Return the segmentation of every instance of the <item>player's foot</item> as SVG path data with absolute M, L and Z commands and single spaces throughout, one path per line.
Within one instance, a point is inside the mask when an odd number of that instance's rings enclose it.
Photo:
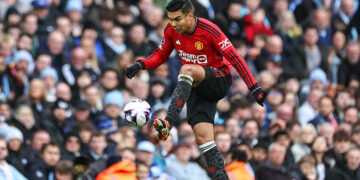
M 169 122 L 167 120 L 155 119 L 153 125 L 156 130 L 158 133 L 158 139 L 161 140 L 166 140 L 169 135 L 170 128 L 169 126 Z

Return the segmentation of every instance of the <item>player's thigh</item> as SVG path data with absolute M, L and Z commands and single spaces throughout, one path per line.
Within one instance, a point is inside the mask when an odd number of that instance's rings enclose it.
M 220 73 L 218 69 L 213 68 L 205 66 L 203 66 L 205 73 L 205 79 L 202 81 L 203 82 L 196 87 L 195 86 L 195 90 L 198 94 L 200 96 L 206 100 L 211 101 L 217 101 L 223 98 L 227 93 L 231 84 L 231 75 L 229 74 Z

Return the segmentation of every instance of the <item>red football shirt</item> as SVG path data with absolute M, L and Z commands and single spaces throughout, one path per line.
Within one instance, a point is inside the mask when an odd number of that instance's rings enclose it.
M 245 61 L 240 56 L 229 40 L 217 26 L 211 22 L 205 19 L 196 17 L 196 22 L 194 30 L 191 34 L 177 33 L 169 23 L 164 31 L 164 36 L 159 46 L 152 55 L 148 57 L 143 61 L 145 65 L 145 69 L 150 69 L 155 68 L 166 61 L 174 48 L 177 50 L 183 64 L 195 64 L 217 68 L 215 72 L 215 76 L 222 76 L 228 74 L 230 71 L 230 63 L 237 71 L 248 87 L 249 88 L 256 84 L 256 80 L 254 78 Z

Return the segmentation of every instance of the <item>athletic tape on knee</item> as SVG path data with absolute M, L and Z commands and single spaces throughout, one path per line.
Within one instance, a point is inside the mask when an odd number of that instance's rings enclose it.
M 192 85 L 193 81 L 193 78 L 191 76 L 184 74 L 180 74 L 178 77 L 178 81 L 183 81 L 188 83 Z

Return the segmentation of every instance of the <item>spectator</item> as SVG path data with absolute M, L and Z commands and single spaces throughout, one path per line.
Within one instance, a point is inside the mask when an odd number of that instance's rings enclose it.
M 70 161 L 66 161 L 62 160 L 57 163 L 55 167 L 55 179 L 64 180 L 69 180 L 73 179 L 74 175 L 73 163 Z
M 350 123 L 348 124 L 355 125 L 358 121 L 359 123 L 359 109 L 355 106 L 349 106 L 345 108 L 344 113 L 344 117 L 343 122 Z
M 242 134 L 241 132 L 242 137 L 249 140 L 250 142 L 251 147 L 257 144 L 258 143 L 259 133 L 259 125 L 255 120 L 251 119 L 247 120 L 245 120 L 243 125 Z
M 120 54 L 126 50 L 127 48 L 127 47 L 124 42 L 125 40 L 125 34 L 124 30 L 120 27 L 116 26 L 114 26 L 109 33 L 109 37 L 105 37 L 104 49 L 104 52 L 106 56 L 106 61 L 109 62 L 113 62 L 116 56 Z
M 247 161 L 246 153 L 242 151 L 236 150 L 232 152 L 232 162 L 225 167 L 231 179 L 238 180 L 242 179 L 245 180 L 255 180 L 253 170 L 249 167 L 248 167 L 246 163 Z
M 31 53 L 33 57 L 35 57 L 37 48 L 39 48 L 39 38 L 36 33 L 38 29 L 38 18 L 35 13 L 31 12 L 24 14 L 22 18 L 23 18 L 21 25 L 23 31 L 31 37 L 31 48 L 30 53 Z
M 259 56 L 255 59 L 255 63 L 254 63 L 258 72 L 264 71 L 267 66 L 268 66 L 267 63 L 271 61 L 278 63 L 285 62 L 286 62 L 285 58 L 284 58 L 282 53 L 283 47 L 283 43 L 281 38 L 279 37 L 281 36 L 273 35 L 267 38 L 265 47 L 261 52 Z
M 315 12 L 314 23 L 317 27 L 319 34 L 319 42 L 323 43 L 325 45 L 330 45 L 331 43 L 332 30 L 331 25 L 331 14 L 327 9 L 323 8 L 318 8 Z
M 136 176 L 135 171 L 136 173 L 136 167 L 131 161 L 127 160 L 120 160 L 120 162 L 118 162 L 112 165 L 100 173 L 96 178 L 96 180 L 105 180 L 109 179 L 110 180 L 114 178 L 117 179 L 131 180 L 135 180 L 137 179 Z
M 90 67 L 85 66 L 87 61 L 88 61 L 89 55 L 86 50 L 80 47 L 77 48 L 73 50 L 70 64 L 64 64 L 61 68 L 61 77 L 65 82 L 71 86 L 75 86 L 75 79 L 80 75 L 79 73 L 83 70 L 85 70 L 89 72 L 93 81 L 97 80 L 97 75 L 95 71 Z
M 328 145 L 332 145 L 333 143 L 333 136 L 335 132 L 334 128 L 333 127 L 329 122 L 326 122 L 322 124 L 317 127 L 319 134 L 319 136 L 321 136 L 325 137 L 326 141 Z
M 14 119 L 11 120 L 10 124 L 11 124 L 18 128 L 23 133 L 24 137 L 24 141 L 26 144 L 30 144 L 31 140 L 31 138 L 36 131 L 36 130 L 40 128 L 40 123 L 36 121 L 34 116 L 33 111 L 29 105 L 25 105 L 25 104 L 17 107 L 14 114 Z
M 47 68 L 43 70 L 42 70 L 40 74 L 40 78 L 44 81 L 45 87 L 45 98 L 47 102 L 55 102 L 56 99 L 55 94 L 56 93 L 55 86 L 58 81 L 58 75 L 55 69 L 53 68 Z
M 83 151 L 81 148 L 81 143 L 80 138 L 77 134 L 73 132 L 69 132 L 64 139 L 64 149 L 60 152 L 62 152 L 61 157 L 62 160 L 68 160 L 72 162 L 77 157 L 79 157 L 83 155 Z
M 343 32 L 346 30 L 346 26 L 350 23 L 351 17 L 353 16 L 355 8 L 354 0 L 344 0 L 341 2 L 341 6 L 339 12 L 333 17 L 332 24 L 334 30 L 338 30 Z
M 291 75 L 301 80 L 309 78 L 309 73 L 319 67 L 328 73 L 328 69 L 327 58 L 328 54 L 327 50 L 323 45 L 318 42 L 319 36 L 316 26 L 312 25 L 304 26 L 304 40 L 297 43 L 294 48 L 293 52 L 290 58 L 289 67 L 291 70 Z
M 187 142 L 185 141 L 187 140 L 180 140 L 179 144 L 176 147 L 175 154 L 177 159 L 173 161 L 166 165 L 165 170 L 165 172 L 177 179 L 207 179 L 211 179 L 207 176 L 206 171 L 204 171 L 197 163 L 191 162 L 189 161 L 191 156 L 191 144 Z M 216 170 L 212 167 L 210 167 L 210 172 Z
M 301 125 L 305 125 L 306 124 L 314 118 L 316 117 L 319 106 L 319 102 L 322 95 L 323 94 L 321 90 L 314 89 L 316 90 L 311 90 L 307 98 L 306 102 L 303 103 L 300 107 L 298 111 L 298 118 Z
M 320 98 L 319 105 L 319 113 L 314 119 L 309 122 L 310 123 L 316 127 L 321 124 L 325 122 L 330 122 L 333 127 L 335 131 L 337 130 L 339 125 L 332 112 L 334 111 L 334 106 L 332 101 L 330 97 L 324 96 Z
M 230 133 L 231 137 L 231 142 L 235 142 L 238 138 L 241 132 L 241 129 L 239 120 L 235 118 L 230 118 L 226 120 L 225 125 L 226 131 L 228 131 Z
M 217 146 L 218 146 L 220 151 L 223 155 L 225 157 L 227 156 L 227 152 L 229 152 L 231 144 L 231 137 L 230 133 L 224 130 L 223 131 L 217 132 L 215 135 L 215 142 Z
M 59 162 L 60 158 L 60 146 L 55 143 L 51 142 L 49 143 L 44 145 L 41 150 L 41 155 L 37 159 L 37 161 L 32 162 L 29 166 L 29 168 L 27 172 L 27 177 L 30 179 L 45 180 L 49 178 L 47 177 L 53 177 L 55 172 L 54 169 L 55 165 Z
M 349 83 L 352 76 L 354 76 L 358 78 L 359 80 L 360 76 L 360 75 L 358 71 L 356 71 L 360 66 L 360 47 L 359 43 L 355 42 L 349 42 L 346 48 L 346 58 L 342 62 L 340 65 L 338 72 L 338 82 L 339 84 L 344 86 L 348 86 Z
M 331 169 L 335 167 L 335 165 L 341 162 L 342 158 L 342 154 L 346 152 L 351 146 L 351 139 L 350 135 L 343 131 L 337 131 L 334 135 L 333 139 L 334 143 L 333 144 L 333 148 L 329 149 L 325 154 L 323 159 L 327 169 Z
M 1 57 L 0 58 L 0 64 L 1 88 L 1 99 L 3 99 L 3 101 L 7 100 L 13 103 L 15 99 L 15 87 L 14 78 L 11 74 L 9 67 L 6 65 L 5 58 Z M 2 43 L 0 43 L 1 47 L 2 45 Z
M 313 125 L 310 124 L 303 126 L 299 135 L 297 138 L 297 142 L 291 148 L 291 152 L 292 152 L 294 157 L 295 163 L 299 162 L 299 161 L 303 155 L 311 153 L 311 145 L 316 137 L 317 135 L 316 129 L 315 129 Z
M 360 150 L 357 146 L 348 150 L 345 155 L 345 161 L 342 163 L 336 164 L 335 168 L 329 171 L 326 175 L 326 176 L 325 180 L 345 179 L 353 180 L 358 179 L 360 178 Z
M 106 159 L 108 155 L 104 153 L 104 151 L 107 145 L 106 136 L 101 132 L 97 131 L 92 133 L 90 139 L 89 144 L 89 148 L 87 153 L 86 151 L 86 156 L 90 163 L 103 159 Z
M 146 38 L 145 26 L 139 23 L 134 23 L 129 30 L 129 39 L 126 43 L 126 45 L 129 49 L 133 51 L 135 56 L 147 56 L 151 54 L 156 47 L 156 45 L 154 44 Z
M 0 177 L 2 179 L 15 179 L 24 180 L 28 179 L 26 178 L 17 170 L 11 165 L 6 162 L 6 159 L 8 155 L 8 151 L 7 146 L 5 139 L 1 138 L 0 139 Z
M 322 136 L 317 136 L 319 137 L 316 137 L 312 145 L 312 154 L 315 158 L 316 162 L 316 173 L 319 180 L 324 180 L 325 178 L 325 174 L 326 170 L 325 165 L 323 161 L 323 158 L 326 151 L 328 151 L 329 147 L 326 140 L 327 139 Z
M 34 133 L 34 134 L 32 138 L 32 142 L 31 143 L 32 149 L 36 151 L 36 152 L 40 152 L 40 151 L 42 148 L 44 144 L 46 144 L 50 143 L 51 140 L 50 135 L 48 132 L 42 129 L 38 130 Z
M 71 90 L 69 85 L 63 82 L 60 82 L 56 85 L 55 90 L 56 88 L 56 92 L 55 94 L 56 98 L 61 98 L 68 102 L 72 99 L 72 95 Z
M 284 166 L 282 164 L 284 160 L 286 151 L 285 147 L 279 144 L 275 143 L 274 143 L 270 145 L 269 150 L 268 158 L 262 163 L 259 166 L 255 173 L 258 180 L 273 179 L 279 179 L 277 180 L 286 179 L 290 179 L 291 177 L 289 172 L 287 168 Z
M 42 50 L 50 54 L 52 58 L 52 66 L 58 70 L 56 71 L 60 71 L 62 65 L 66 63 L 68 63 L 68 59 L 66 59 L 63 57 L 63 53 L 65 41 L 65 37 L 64 34 L 59 31 L 52 31 L 47 38 L 46 44 L 39 48 Z
M 84 96 L 85 94 L 85 100 L 90 107 L 90 111 L 91 113 L 90 117 L 92 118 L 97 116 L 103 109 L 103 100 L 98 86 L 94 85 L 90 85 L 85 88 Z

